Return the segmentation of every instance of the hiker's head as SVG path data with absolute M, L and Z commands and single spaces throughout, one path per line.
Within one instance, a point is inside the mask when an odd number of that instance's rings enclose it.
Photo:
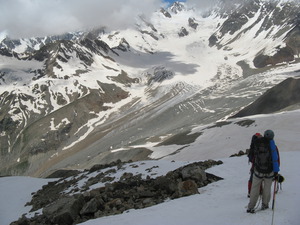
M 264 133 L 264 137 L 271 140 L 274 138 L 274 132 L 271 130 L 266 130 Z

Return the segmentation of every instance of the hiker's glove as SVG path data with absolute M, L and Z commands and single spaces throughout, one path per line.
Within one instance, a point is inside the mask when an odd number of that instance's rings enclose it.
M 277 182 L 278 178 L 278 172 L 274 172 L 274 178 Z
M 281 185 L 282 182 L 284 182 L 285 178 L 280 174 L 278 174 L 278 181 Z

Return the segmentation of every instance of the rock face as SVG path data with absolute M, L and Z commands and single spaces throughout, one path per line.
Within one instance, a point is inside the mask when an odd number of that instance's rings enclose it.
M 189 32 L 187 31 L 185 27 L 182 27 L 180 30 L 179 34 L 178 32 L 179 37 L 181 37 L 188 36 Z
M 258 114 L 263 114 L 272 113 L 283 109 L 300 103 L 300 79 L 289 78 L 284 81 L 269 90 L 260 97 L 254 102 L 239 112 L 232 117 L 241 117 Z
M 261 54 L 254 58 L 253 62 L 255 67 L 260 68 L 266 67 L 266 66 L 270 65 L 274 66 L 277 64 L 290 62 L 294 60 L 294 56 L 295 54 L 292 48 L 288 47 L 283 47 L 285 48 L 279 48 L 277 52 L 272 56 L 265 55 Z
M 189 18 L 188 22 L 190 27 L 191 27 L 196 30 L 199 24 L 196 22 L 194 18 Z
M 99 217 L 118 214 L 130 209 L 140 209 L 164 202 L 167 199 L 174 199 L 199 193 L 198 188 L 202 187 L 212 182 L 222 179 L 211 174 L 205 173 L 204 170 L 215 165 L 221 164 L 222 162 L 209 160 L 209 161 L 193 163 L 177 169 L 155 179 L 149 177 L 142 179 L 140 174 L 136 175 L 125 172 L 117 182 L 110 182 L 113 178 L 105 175 L 99 168 L 103 169 L 107 166 L 96 165 L 89 171 L 67 179 L 63 178 L 55 182 L 51 182 L 33 195 L 32 201 L 26 204 L 32 206 L 32 212 L 42 208 L 42 214 L 29 219 L 24 216 L 10 225 L 32 224 L 67 225 L 75 224 Z M 87 180 L 83 189 L 73 189 L 77 193 L 71 194 L 65 194 L 72 186 L 76 185 L 78 181 L 84 180 L 87 174 L 95 173 L 99 174 Z M 109 165 L 107 164 L 109 171 L 121 170 L 123 165 L 120 161 Z M 91 185 L 106 181 L 105 186 L 90 190 Z M 61 174 L 65 176 L 66 172 Z
M 170 13 L 163 8 L 162 7 L 160 11 L 165 17 L 170 18 L 172 17 Z
M 286 41 L 287 46 L 291 48 L 293 51 L 295 55 L 300 56 L 300 14 L 298 17 L 297 24 L 294 29 L 293 29 L 289 32 L 287 36 Z

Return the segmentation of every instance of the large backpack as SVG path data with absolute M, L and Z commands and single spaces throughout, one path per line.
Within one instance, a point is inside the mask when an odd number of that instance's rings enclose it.
M 269 142 L 269 140 L 263 137 L 260 137 L 255 140 L 254 149 L 254 168 L 260 173 L 262 173 L 267 174 L 272 172 L 273 171 L 272 156 L 270 147 Z
M 254 163 L 254 150 L 255 140 L 256 142 L 257 138 L 261 138 L 263 136 L 259 133 L 257 133 L 253 135 L 251 141 L 250 148 L 248 154 L 249 162 Z

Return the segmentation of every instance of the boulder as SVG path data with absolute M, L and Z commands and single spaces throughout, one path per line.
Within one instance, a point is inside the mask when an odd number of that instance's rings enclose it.
M 178 185 L 178 197 L 182 197 L 191 195 L 195 194 L 199 194 L 198 187 L 195 181 L 193 180 L 185 180 L 187 181 L 179 182 Z
M 197 182 L 202 182 L 200 181 L 206 180 L 206 175 L 205 171 L 200 168 L 200 167 L 196 165 L 191 165 L 193 166 L 188 166 L 183 168 L 181 171 L 181 176 L 183 180 L 193 180 Z
M 177 184 L 175 180 L 165 176 L 160 176 L 162 177 L 158 177 L 154 182 L 154 188 L 157 190 L 163 190 L 169 194 L 173 194 L 177 189 Z
M 95 198 L 92 199 L 84 205 L 80 212 L 80 215 L 83 215 L 92 214 L 98 211 L 99 205 L 100 207 L 100 202 Z
M 70 225 L 76 220 L 83 205 L 83 197 L 82 195 L 80 196 L 68 196 L 60 198 L 55 201 L 51 204 L 47 206 L 43 209 L 43 215 L 52 221 L 57 224 L 61 224 Z

